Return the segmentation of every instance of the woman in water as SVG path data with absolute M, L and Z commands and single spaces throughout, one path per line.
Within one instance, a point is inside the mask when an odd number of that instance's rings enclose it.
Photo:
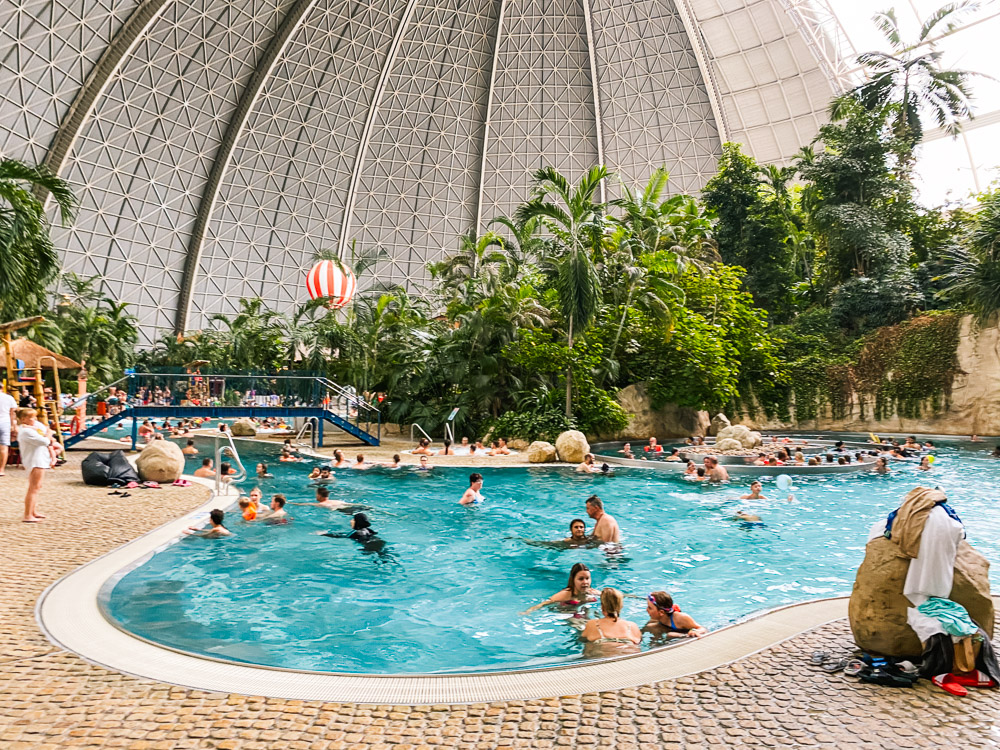
M 675 606 L 670 595 L 662 591 L 652 592 L 647 597 L 647 612 L 650 618 L 643 631 L 652 633 L 655 639 L 664 638 L 668 639 L 693 637 L 697 638 L 706 634 L 707 630 L 701 626 L 690 616 L 681 612 L 679 608 Z
M 348 465 L 344 454 L 342 450 L 336 449 L 333 454 L 334 461 L 332 465 L 334 469 L 335 468 L 344 468 Z
M 637 624 L 620 618 L 624 599 L 622 592 L 612 588 L 606 588 L 601 591 L 600 599 L 603 618 L 588 620 L 581 634 L 581 638 L 586 642 L 585 655 L 592 656 L 602 656 L 610 653 L 638 653 L 638 645 L 643 637 Z
M 421 438 L 418 444 L 418 447 L 413 449 L 411 453 L 415 455 L 432 455 L 434 452 L 430 448 L 430 441 L 426 438 Z
M 918 469 L 922 471 L 928 471 L 932 469 L 929 456 L 923 456 L 919 465 Z
M 684 476 L 687 477 L 695 476 L 697 472 L 697 466 L 693 460 L 689 460 L 686 465 Z
M 583 563 L 576 563 L 571 569 L 567 586 L 543 602 L 535 605 L 520 614 L 525 615 L 551 604 L 560 604 L 575 607 L 583 604 L 597 601 L 599 595 L 597 591 L 591 587 L 591 573 L 589 567 Z
M 875 464 L 875 472 L 882 474 L 889 474 L 888 460 L 884 457 L 877 457 Z

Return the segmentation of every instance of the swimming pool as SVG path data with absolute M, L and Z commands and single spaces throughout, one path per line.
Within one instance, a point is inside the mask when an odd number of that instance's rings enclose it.
M 223 540 L 183 538 L 159 552 L 111 586 L 103 604 L 107 615 L 128 631 L 171 648 L 234 661 L 304 670 L 381 674 L 471 672 L 548 666 L 578 662 L 582 649 L 566 612 L 545 609 L 523 617 L 519 613 L 564 587 L 570 566 L 579 561 L 591 566 L 595 587 L 614 586 L 637 597 L 626 599 L 624 616 L 644 624 L 646 593 L 664 588 L 703 625 L 715 628 L 777 604 L 849 593 L 870 524 L 897 506 L 904 493 L 918 483 L 941 485 L 968 526 L 970 542 L 992 561 L 1000 558 L 1000 522 L 993 509 L 1000 491 L 1000 466 L 981 452 L 942 447 L 930 476 L 917 473 L 915 465 L 897 463 L 891 476 L 863 475 L 796 480 L 795 502 L 767 501 L 755 506 L 765 525 L 753 527 L 730 520 L 744 486 L 694 486 L 670 475 L 625 468 L 608 477 L 579 475 L 561 468 L 479 469 L 485 478 L 485 504 L 467 509 L 457 502 L 468 481 L 469 469 L 436 469 L 428 475 L 409 471 L 340 471 L 330 489 L 333 497 L 364 504 L 386 544 L 381 552 L 366 550 L 350 540 L 316 536 L 315 531 L 348 529 L 348 515 L 314 507 L 291 507 L 292 523 L 284 527 L 230 522 L 235 537 Z M 524 542 L 564 537 L 571 518 L 582 517 L 586 496 L 597 492 L 621 525 L 625 544 L 622 555 L 608 555 L 597 549 L 551 549 Z M 241 443 L 244 464 L 267 460 L 276 477 L 260 484 L 266 495 L 281 491 L 293 501 L 306 499 L 314 491 L 304 478 L 314 463 L 278 464 L 274 447 Z M 767 480 L 764 493 L 775 493 L 773 480 Z

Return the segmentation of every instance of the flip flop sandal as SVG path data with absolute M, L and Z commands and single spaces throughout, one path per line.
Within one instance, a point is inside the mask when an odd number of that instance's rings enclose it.
M 996 682 L 992 680 L 989 676 L 981 671 L 977 670 L 966 674 L 952 674 L 955 683 L 966 687 L 987 688 L 996 686 Z
M 851 659 L 845 666 L 843 670 L 845 675 L 850 676 L 856 676 L 862 672 L 867 667 L 866 663 L 859 659 Z
M 947 692 L 958 697 L 965 697 L 968 693 L 967 689 L 956 681 L 955 675 L 948 673 L 943 673 L 932 678 L 933 683 Z
M 844 669 L 847 665 L 849 661 L 846 657 L 842 659 L 826 662 L 820 665 L 823 670 L 832 673 L 838 672 Z
M 813 653 L 810 660 L 812 664 L 817 665 L 822 665 L 830 656 L 828 652 L 822 651 L 818 651 Z
M 122 495 L 122 493 L 120 490 L 117 490 L 107 493 L 109 496 Z
M 120 494 L 121 498 L 126 498 L 131 497 L 131 493 L 125 492 Z

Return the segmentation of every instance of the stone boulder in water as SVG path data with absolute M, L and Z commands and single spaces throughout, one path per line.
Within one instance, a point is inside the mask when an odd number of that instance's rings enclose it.
M 732 438 L 724 438 L 716 441 L 714 448 L 719 452 L 734 451 L 743 450 L 744 446 L 740 441 Z
M 735 425 L 722 429 L 717 436 L 717 446 L 720 441 L 728 439 L 734 440 L 740 443 L 740 448 L 745 449 L 750 449 L 759 444 L 760 437 L 758 433 L 754 433 L 743 425 Z
M 857 645 L 866 651 L 887 656 L 900 657 L 920 656 L 922 649 L 921 643 L 907 621 L 907 609 L 912 605 L 902 592 L 910 561 L 891 540 L 880 536 L 867 544 L 865 557 L 858 571 L 849 605 L 849 621 Z M 994 605 L 990 593 L 988 561 L 964 540 L 959 545 L 955 562 L 953 587 L 949 598 L 965 607 L 972 618 L 992 637 L 994 628 Z
M 712 418 L 708 432 L 711 435 L 718 436 L 722 430 L 731 426 L 731 422 L 725 414 L 721 413 Z
M 136 461 L 136 465 L 139 476 L 144 481 L 154 481 L 161 484 L 173 482 L 180 478 L 183 473 L 185 465 L 185 457 L 177 443 L 165 440 L 155 440 L 144 447 Z

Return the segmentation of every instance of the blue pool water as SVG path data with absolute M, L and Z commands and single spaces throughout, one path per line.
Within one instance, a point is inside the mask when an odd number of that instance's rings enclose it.
M 429 475 L 406 470 L 338 471 L 330 495 L 364 505 L 386 546 L 378 553 L 349 540 L 316 536 L 317 531 L 348 529 L 349 515 L 316 507 L 290 506 L 294 521 L 285 527 L 243 522 L 235 511 L 226 515 L 234 537 L 220 540 L 182 538 L 121 578 L 104 603 L 110 616 L 137 635 L 183 650 L 243 662 L 309 670 L 376 673 L 420 673 L 538 667 L 580 660 L 582 648 L 567 612 L 544 609 L 523 617 L 518 613 L 565 587 L 569 568 L 579 560 L 591 566 L 595 587 L 613 586 L 636 597 L 626 599 L 624 616 L 645 624 L 645 594 L 662 589 L 671 592 L 684 611 L 709 628 L 717 628 L 765 608 L 818 597 L 849 593 L 871 524 L 897 506 L 905 492 L 918 484 L 942 486 L 966 524 L 970 541 L 992 561 L 1000 560 L 1000 521 L 994 507 L 1000 492 L 1000 464 L 983 451 L 944 447 L 928 476 L 909 464 L 895 462 L 891 476 L 868 474 L 796 480 L 793 503 L 780 498 L 755 505 L 765 524 L 753 527 L 730 519 L 746 482 L 720 486 L 692 485 L 676 477 L 642 469 L 619 469 L 614 476 L 582 476 L 563 469 L 483 469 L 485 504 L 469 508 L 458 505 L 471 469 L 435 469 Z M 524 542 L 564 538 L 571 518 L 585 518 L 584 501 L 592 492 L 600 495 L 623 529 L 624 553 L 610 556 L 597 549 L 551 549 Z M 266 496 L 282 491 L 292 501 L 306 501 L 314 491 L 305 478 L 314 463 L 278 464 L 276 447 L 244 443 L 243 458 L 248 468 L 265 459 L 277 477 L 259 483 Z M 765 494 L 778 497 L 773 480 L 765 480 Z

